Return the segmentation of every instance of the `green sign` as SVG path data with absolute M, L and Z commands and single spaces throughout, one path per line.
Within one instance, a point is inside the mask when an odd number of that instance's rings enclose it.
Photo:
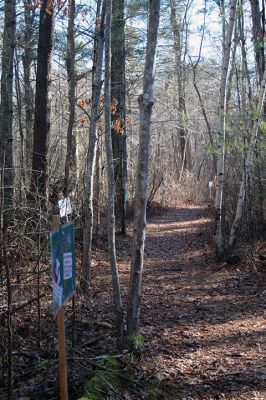
M 52 231 L 50 236 L 52 267 L 53 300 L 55 315 L 61 306 L 63 306 L 65 301 L 72 296 L 75 289 L 75 284 L 76 270 L 75 266 L 74 243 L 74 224 L 72 223 L 61 225 L 60 229 Z
M 129 194 L 128 191 L 125 191 L 125 194 L 124 199 L 125 197 L 124 201 L 127 202 L 128 202 L 129 198 Z

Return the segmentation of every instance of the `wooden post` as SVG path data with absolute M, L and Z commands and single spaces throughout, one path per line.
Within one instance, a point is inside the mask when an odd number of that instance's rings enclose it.
M 58 336 L 59 363 L 59 372 L 60 394 L 60 400 L 68 400 L 68 396 L 67 373 L 67 369 L 66 346 L 65 332 L 64 315 L 64 311 L 63 306 L 58 310 L 56 319 Z M 52 224 L 52 229 L 58 229 L 60 226 L 60 216 L 54 214 Z

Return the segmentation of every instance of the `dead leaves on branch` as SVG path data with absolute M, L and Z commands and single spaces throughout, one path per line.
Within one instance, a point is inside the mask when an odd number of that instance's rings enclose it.
M 70 13 L 70 9 L 71 1 L 73 0 L 68 0 L 67 2 L 67 6 L 65 6 L 66 2 L 67 1 L 61 0 L 48 0 L 46 4 L 45 11 L 48 15 L 52 16 L 55 10 L 59 11 L 63 9 L 63 15 L 65 16 L 69 14 Z M 42 9 L 44 4 L 44 0 L 32 0 L 34 1 L 28 0 L 24 0 L 24 5 L 27 11 L 34 11 L 37 9 Z
M 79 119 L 79 123 L 81 127 L 87 126 L 90 121 L 90 109 L 92 106 L 92 98 L 85 98 L 78 100 L 77 105 L 81 110 L 83 110 L 85 115 L 82 115 Z M 116 116 L 112 123 L 112 128 L 118 135 L 123 135 L 125 131 L 124 120 L 120 116 Z M 114 97 L 112 100 L 110 111 L 111 115 L 115 115 L 117 111 L 118 101 Z M 99 109 L 101 115 L 105 106 L 105 101 L 103 95 L 100 100 Z M 98 123 L 98 130 L 103 133 L 103 124 L 100 117 Z M 133 127 L 133 120 L 130 116 L 127 121 L 128 126 Z

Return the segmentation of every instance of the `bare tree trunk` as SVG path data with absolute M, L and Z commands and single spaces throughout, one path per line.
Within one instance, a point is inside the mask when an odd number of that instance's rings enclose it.
M 100 163 L 101 159 L 100 156 L 101 148 L 100 150 L 100 145 L 98 142 L 96 153 L 96 168 L 95 172 L 94 193 L 94 210 L 95 208 L 94 216 L 95 232 L 96 236 L 98 236 L 100 225 Z
M 262 2 L 262 10 L 260 10 L 260 4 L 259 0 L 250 0 L 251 5 L 252 27 L 253 40 L 255 56 L 257 79 L 258 84 L 260 87 L 265 69 L 265 1 Z M 261 177 L 261 168 L 258 162 L 256 165 L 257 180 L 258 192 L 258 206 L 257 219 L 262 227 L 264 223 L 264 189 Z M 262 116 L 262 120 L 266 121 L 266 101 L 264 101 Z M 258 152 L 255 157 L 259 158 Z
M 179 131 L 180 152 L 181 156 L 181 162 L 180 167 L 181 171 L 179 175 L 179 182 L 182 177 L 182 173 L 183 169 L 190 169 L 191 167 L 189 160 L 191 158 L 189 154 L 188 155 L 190 148 L 187 129 L 186 127 L 187 123 L 187 116 L 185 94 L 185 84 L 184 63 L 182 59 L 183 45 L 182 29 L 184 28 L 178 20 L 177 11 L 177 4 L 176 0 L 171 0 L 170 7 L 171 5 L 171 24 L 173 33 L 174 43 L 175 65 L 176 73 L 177 77 L 178 99 L 178 109 Z
M 232 252 L 236 241 L 236 237 L 239 226 L 240 220 L 241 220 L 245 203 L 246 187 L 247 180 L 246 177 L 251 175 L 251 171 L 252 159 L 255 156 L 257 140 L 258 138 L 259 124 L 262 118 L 262 113 L 265 96 L 266 74 L 266 69 L 261 83 L 261 87 L 259 97 L 259 101 L 257 109 L 257 116 L 253 127 L 253 131 L 251 139 L 250 144 L 245 162 L 239 193 L 236 213 L 234 221 L 230 231 L 229 242 L 229 248 Z
M 120 288 L 119 276 L 116 257 L 115 238 L 115 191 L 114 169 L 112 144 L 111 127 L 111 32 L 112 10 L 112 0 L 109 0 L 106 5 L 105 22 L 105 83 L 104 88 L 105 110 L 105 139 L 107 163 L 108 185 L 108 235 L 109 257 L 112 275 L 112 279 L 115 309 L 116 313 L 116 320 L 117 340 L 119 345 L 122 346 L 124 338 L 124 332 L 123 309 Z
M 130 338 L 138 329 L 140 309 L 140 302 L 143 262 L 145 236 L 146 216 L 147 190 L 149 166 L 150 140 L 151 122 L 151 118 L 153 103 L 153 90 L 154 78 L 155 58 L 159 23 L 160 5 L 160 0 L 151 0 L 149 3 L 149 18 L 145 65 L 143 83 L 143 93 L 139 96 L 140 124 L 138 164 L 136 175 L 136 187 L 134 217 L 134 227 L 132 249 L 130 277 L 128 298 L 127 321 L 127 334 Z
M 85 223 L 83 237 L 83 248 L 82 271 L 82 283 L 81 283 L 83 290 L 88 289 L 91 271 L 91 253 L 93 224 L 93 188 L 96 153 L 98 137 L 97 132 L 97 125 L 99 118 L 99 107 L 102 84 L 102 70 L 103 60 L 104 38 L 104 26 L 105 2 L 103 2 L 101 16 L 101 22 L 99 26 L 100 9 L 101 5 L 101 0 L 99 0 L 97 4 L 97 10 L 95 26 L 95 33 L 94 52 L 92 80 L 92 100 L 89 145 L 87 160 L 87 168 L 86 175 L 87 183 L 85 187 Z
M 203 43 L 205 37 L 206 23 L 206 16 L 207 12 L 206 5 L 207 0 L 205 0 L 204 17 L 203 24 L 203 28 L 199 49 L 199 53 L 197 59 L 195 63 L 194 64 L 191 58 L 190 59 L 191 64 L 193 71 L 193 84 L 197 94 L 202 112 L 207 129 L 209 138 L 210 145 L 214 148 L 214 144 L 213 133 L 211 127 L 211 126 L 207 113 L 205 105 L 198 86 L 197 84 L 196 75 L 197 68 L 199 63 L 201 59 L 201 55 Z M 213 162 L 213 170 L 215 176 L 217 173 L 217 157 L 215 151 L 213 150 L 211 154 L 212 154 Z M 203 164 L 202 163 L 200 169 L 201 170 Z M 200 170 L 199 172 L 198 176 L 200 176 Z
M 64 195 L 67 196 L 70 184 L 69 180 L 70 176 L 70 169 L 73 173 L 76 168 L 76 146 L 75 139 L 73 135 L 73 128 L 75 120 L 75 103 L 76 99 L 75 92 L 76 87 L 75 70 L 75 34 L 74 30 L 75 10 L 75 0 L 71 0 L 69 4 L 68 24 L 67 37 L 67 43 L 68 41 L 66 64 L 67 69 L 68 85 L 69 116 L 68 124 L 67 139 L 67 149 L 65 163 L 64 191 Z
M 40 14 L 39 33 L 37 64 L 36 84 L 35 105 L 34 121 L 33 142 L 32 170 L 31 181 L 31 195 L 37 194 L 40 198 L 42 204 L 45 204 L 46 200 L 47 163 L 47 153 L 48 139 L 50 132 L 50 103 L 49 94 L 51 83 L 50 76 L 52 49 L 53 51 L 54 25 L 55 13 L 54 6 L 47 0 L 43 0 L 42 6 Z
M 112 25 L 112 55 L 111 78 L 111 93 L 113 106 L 112 109 L 112 134 L 113 146 L 114 168 L 116 187 L 116 195 L 117 201 L 116 214 L 120 224 L 122 236 L 126 234 L 126 207 L 125 196 L 127 173 L 126 135 L 126 111 L 125 98 L 126 92 L 125 69 L 125 30 L 124 7 L 124 0 L 113 0 L 113 8 L 112 12 L 113 16 Z
M 255 55 L 256 66 L 257 70 L 258 82 L 261 83 L 265 67 L 264 44 L 264 30 L 262 25 L 262 21 L 259 0 L 250 0 L 251 5 L 252 25 L 252 30 L 254 47 Z
M 5 14 L 3 37 L 3 45 L 1 65 L 2 66 L 1 81 L 1 93 L 0 116 L 0 169 L 5 168 L 4 173 L 3 185 L 4 209 L 4 214 L 8 215 L 8 208 L 12 206 L 13 198 L 13 183 L 14 179 L 13 164 L 13 147 L 12 143 L 13 139 L 12 131 L 13 111 L 13 101 L 12 97 L 13 91 L 13 67 L 14 59 L 15 41 L 16 19 L 15 0 L 5 0 L 4 10 Z
M 225 146 L 226 128 L 225 124 L 226 120 L 225 116 L 226 108 L 226 94 L 228 77 L 228 73 L 230 57 L 231 44 L 236 12 L 236 0 L 231 0 L 230 5 L 230 15 L 225 40 L 223 60 L 222 67 L 220 88 L 219 105 L 219 120 L 218 143 L 219 148 L 217 169 L 216 192 L 215 198 L 216 220 L 216 229 L 215 240 L 217 257 L 222 258 L 224 254 L 224 243 L 223 230 L 224 210 L 223 206 L 224 188 L 225 155 Z
M 252 97 L 252 91 L 251 87 L 250 74 L 248 69 L 247 54 L 246 45 L 244 19 L 244 11 L 243 13 L 244 3 L 243 5 L 244 0 L 240 0 L 240 10 L 238 14 L 239 36 L 240 41 L 241 45 L 242 65 L 242 73 L 244 77 L 244 80 L 242 77 L 242 99 L 243 109 L 246 110 L 246 103 L 245 99 L 246 95 L 246 90 L 249 103 L 249 107 L 250 106 Z M 247 85 L 247 90 L 245 87 L 245 80 Z
M 20 140 L 20 146 L 19 163 L 20 161 L 19 168 L 20 166 L 18 173 L 17 171 L 17 175 L 19 182 L 20 186 L 19 189 L 18 198 L 21 203 L 22 199 L 22 195 L 25 184 L 24 153 L 24 135 L 22 117 L 22 105 L 21 90 L 19 74 L 19 63 L 17 54 L 16 50 L 15 55 L 14 71 L 15 79 L 15 87 L 17 106 L 17 111 L 18 117 L 17 115 Z
M 32 158 L 33 136 L 34 97 L 33 90 L 31 82 L 31 69 L 33 58 L 33 46 L 35 42 L 34 37 L 35 27 L 34 29 L 35 10 L 34 6 L 32 10 L 25 1 L 24 4 L 24 40 L 25 50 L 22 56 L 24 79 L 24 90 L 25 112 L 25 164 L 26 170 L 25 175 L 27 178 L 27 187 L 30 181 Z

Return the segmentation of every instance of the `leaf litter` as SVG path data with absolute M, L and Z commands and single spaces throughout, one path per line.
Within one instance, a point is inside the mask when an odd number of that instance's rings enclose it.
M 140 333 L 145 339 L 141 349 L 134 354 L 117 350 L 114 335 L 114 315 L 112 301 L 111 279 L 107 259 L 107 246 L 105 233 L 94 242 L 94 257 L 91 286 L 89 296 L 78 292 L 75 297 L 75 304 L 69 302 L 66 308 L 66 324 L 70 398 L 79 399 L 85 392 L 85 384 L 97 370 L 97 362 L 112 355 L 117 359 L 117 368 L 125 375 L 131 367 L 130 375 L 119 389 L 110 387 L 100 395 L 102 399 L 186 400 L 241 399 L 245 400 L 266 399 L 266 364 L 265 273 L 257 270 L 247 256 L 235 265 L 217 262 L 213 254 L 213 230 L 206 206 L 189 206 L 188 208 L 168 209 L 148 215 L 142 291 L 142 301 Z M 57 371 L 57 343 L 55 325 L 53 321 L 50 289 L 46 290 L 50 280 L 49 271 L 42 279 L 42 293 L 46 295 L 41 301 L 40 344 L 37 339 L 36 308 L 34 304 L 14 315 L 13 321 L 14 399 L 59 399 Z M 130 234 L 124 238 L 117 235 L 117 247 L 123 299 L 125 306 L 130 264 Z M 5 390 L 0 390 L 0 399 L 6 399 Z M 261 255 L 254 261 L 261 264 L 264 260 Z M 260 242 L 260 253 L 265 247 L 265 242 Z M 248 244 L 243 244 L 244 250 L 248 255 Z M 23 300 L 27 298 L 25 290 Z

